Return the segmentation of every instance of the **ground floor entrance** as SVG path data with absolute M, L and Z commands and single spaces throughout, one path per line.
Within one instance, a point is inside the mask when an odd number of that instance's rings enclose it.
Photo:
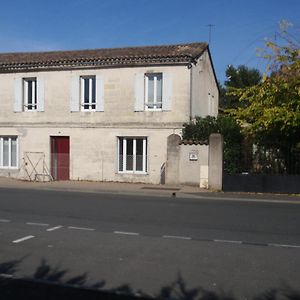
M 69 137 L 67 136 L 52 136 L 51 138 L 50 136 L 51 154 L 51 174 L 54 180 L 69 180 L 70 178 L 70 146 Z

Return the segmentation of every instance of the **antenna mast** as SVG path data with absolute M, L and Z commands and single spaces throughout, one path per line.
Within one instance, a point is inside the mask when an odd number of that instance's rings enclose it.
M 211 37 L 212 27 L 216 26 L 213 24 L 208 24 L 207 27 L 209 27 L 209 44 L 211 44 Z

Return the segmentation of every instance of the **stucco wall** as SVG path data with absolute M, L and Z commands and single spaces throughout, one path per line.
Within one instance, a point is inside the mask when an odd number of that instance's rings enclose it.
M 94 126 L 108 126 L 115 125 L 117 126 L 143 124 L 147 125 L 169 123 L 181 123 L 189 120 L 190 79 L 189 72 L 186 66 L 157 67 L 119 68 L 85 70 L 14 73 L 0 74 L 0 124 L 35 124 L 35 125 L 44 124 L 57 126 L 94 124 Z M 135 75 L 139 73 L 145 73 L 148 72 L 167 72 L 171 74 L 172 80 L 172 111 L 154 111 L 134 112 L 135 94 Z M 101 75 L 104 81 L 104 112 L 70 112 L 71 88 L 71 80 L 74 75 L 80 76 L 85 75 Z M 14 111 L 14 84 L 15 78 L 36 77 L 43 78 L 45 94 L 44 112 L 31 111 L 16 113 Z
M 19 146 L 19 169 L 22 167 L 22 161 L 25 152 L 44 152 L 47 166 L 50 168 L 50 136 L 70 136 L 70 179 L 75 180 L 114 181 L 125 182 L 142 182 L 146 183 L 159 184 L 161 179 L 161 166 L 166 162 L 167 144 L 167 137 L 174 132 L 179 133 L 181 129 L 160 129 L 152 130 L 144 129 L 110 128 L 29 128 L 0 128 L 0 135 L 17 135 Z M 148 167 L 147 174 L 120 174 L 117 170 L 117 136 L 136 136 L 147 137 L 148 143 Z M 27 179 L 24 170 L 8 170 L 2 169 L 0 175 L 5 176 L 9 176 Z
M 196 65 L 193 65 L 191 69 L 192 84 L 191 87 L 191 117 L 199 116 L 204 117 L 208 115 L 217 116 L 218 112 L 219 97 L 219 93 L 216 81 L 214 75 L 211 61 L 210 60 L 209 54 L 206 50 L 202 55 L 197 61 Z
M 195 185 L 204 188 L 208 188 L 208 161 L 209 145 L 180 145 L 179 174 L 179 180 L 181 184 Z M 194 159 L 190 156 L 194 155 Z

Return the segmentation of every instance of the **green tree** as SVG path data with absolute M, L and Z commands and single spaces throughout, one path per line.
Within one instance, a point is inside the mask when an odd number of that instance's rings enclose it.
M 281 40 L 285 43 L 280 45 L 277 37 L 277 41 L 270 40 L 266 41 L 266 46 L 261 53 L 263 58 L 268 59 L 268 66 L 262 82 L 254 86 L 248 87 L 231 89 L 231 96 L 238 97 L 240 102 L 246 104 L 230 110 L 230 114 L 238 121 L 253 138 L 255 143 L 263 147 L 269 151 L 277 151 L 282 160 L 286 172 L 290 172 L 294 165 L 299 163 L 298 158 L 290 159 L 294 154 L 298 156 L 298 150 L 300 147 L 300 50 L 298 40 L 288 32 L 289 25 L 285 22 L 281 24 L 280 33 Z
M 208 116 L 204 118 L 200 117 L 196 117 L 195 120 L 190 122 L 183 125 L 183 139 L 189 139 L 203 141 L 208 141 L 209 137 L 211 133 L 219 133 L 223 135 L 224 141 L 224 169 L 228 174 L 237 173 L 243 171 L 241 162 L 242 148 L 241 150 L 243 137 L 241 132 L 241 128 L 233 118 L 225 115 L 221 115 L 217 117 Z
M 240 103 L 239 97 L 233 94 L 228 93 L 233 89 L 250 87 L 258 84 L 262 80 L 262 76 L 258 70 L 254 68 L 249 68 L 243 65 L 241 65 L 236 68 L 230 64 L 226 70 L 226 76 L 227 80 L 224 82 L 224 86 L 220 86 L 220 107 L 224 109 L 235 108 L 242 106 L 246 106 L 247 104 L 245 101 Z

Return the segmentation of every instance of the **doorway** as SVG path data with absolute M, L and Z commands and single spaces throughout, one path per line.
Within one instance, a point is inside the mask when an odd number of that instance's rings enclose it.
M 69 171 L 70 159 L 70 148 L 69 137 L 63 136 L 52 136 L 54 137 L 50 137 L 51 153 L 51 174 L 54 180 L 69 180 L 69 176 L 70 170 Z

